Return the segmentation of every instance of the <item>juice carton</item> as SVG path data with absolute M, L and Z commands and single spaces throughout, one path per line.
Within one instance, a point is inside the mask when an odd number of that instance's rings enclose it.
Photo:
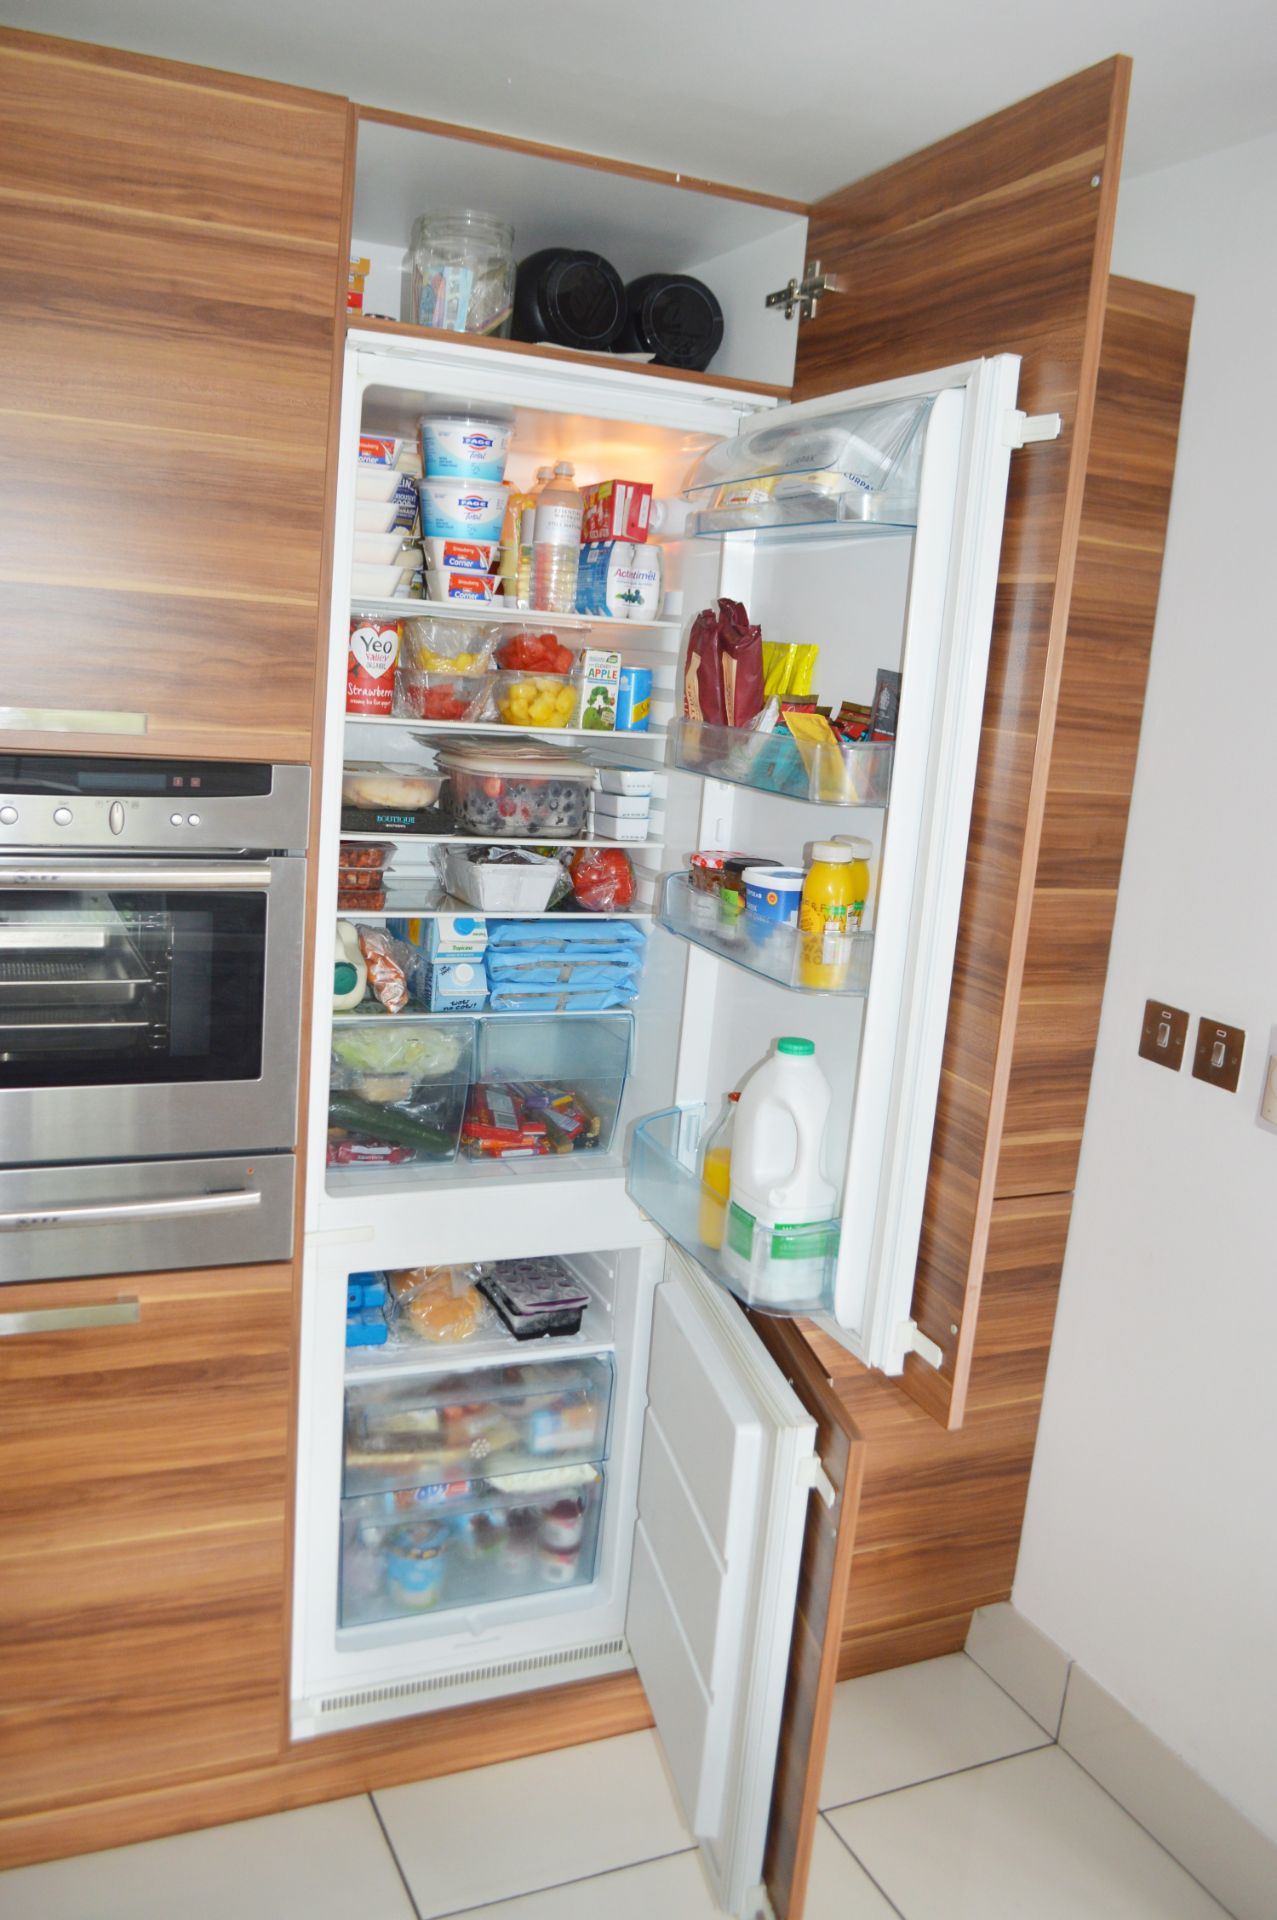
M 432 961 L 467 959 L 473 959 L 485 953 L 488 943 L 487 921 L 482 915 L 462 914 L 458 915 L 440 915 L 429 921 L 429 955 Z
M 651 484 L 617 480 L 608 480 L 582 490 L 583 514 L 581 539 L 583 543 L 620 539 L 644 544 L 647 539 L 652 490 Z
M 583 728 L 601 731 L 615 731 L 617 698 L 621 671 L 621 657 L 619 652 L 596 649 L 584 649 L 578 654 L 577 679 L 579 695 L 577 724 Z

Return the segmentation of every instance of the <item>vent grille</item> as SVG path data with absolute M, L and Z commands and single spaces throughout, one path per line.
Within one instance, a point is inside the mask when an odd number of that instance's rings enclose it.
M 329 1697 L 319 1703 L 320 1715 L 363 1708 L 488 1681 L 507 1679 L 595 1659 L 613 1658 L 626 1651 L 624 1639 L 616 1638 L 572 1649 L 482 1665 L 417 1680 L 367 1688 Z

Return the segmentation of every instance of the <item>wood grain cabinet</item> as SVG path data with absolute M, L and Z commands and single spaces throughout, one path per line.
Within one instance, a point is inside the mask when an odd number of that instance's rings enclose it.
M 140 1790 L 273 1759 L 282 1748 L 286 1683 L 285 1605 L 290 1461 L 292 1270 L 287 1264 L 8 1287 L 0 1290 L 0 1814 L 6 1817 Z
M 0 31 L 0 240 L 6 264 L 0 307 L 0 586 L 0 745 L 308 760 L 316 667 L 324 607 L 326 499 L 335 322 L 343 306 L 347 105 L 329 96 Z M 24 729 L 23 709 L 51 710 L 62 719 Z

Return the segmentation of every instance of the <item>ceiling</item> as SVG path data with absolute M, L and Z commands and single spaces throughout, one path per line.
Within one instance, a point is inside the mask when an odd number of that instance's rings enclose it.
M 1265 0 L 1078 0 L 1050 7 L 1041 0 L 894 0 L 650 0 L 618 6 L 601 0 L 309 0 L 0 0 L 0 22 L 338 92 L 358 101 L 656 165 L 802 199 L 817 197 L 1114 52 L 1134 56 L 1135 79 L 1126 155 L 1127 172 L 1146 172 L 1277 129 L 1277 7 Z

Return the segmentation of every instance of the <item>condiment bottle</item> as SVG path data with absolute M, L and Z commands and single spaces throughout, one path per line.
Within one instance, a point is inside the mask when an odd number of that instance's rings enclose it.
M 701 1167 L 701 1194 L 698 1223 L 700 1239 L 706 1247 L 717 1250 L 722 1247 L 730 1182 L 732 1140 L 739 1090 L 728 1093 L 725 1108 L 706 1138 Z
M 804 882 L 799 915 L 799 985 L 833 991 L 846 985 L 852 948 L 848 935 L 848 916 L 854 901 L 853 856 L 851 848 L 835 841 L 813 843 L 813 863 Z

